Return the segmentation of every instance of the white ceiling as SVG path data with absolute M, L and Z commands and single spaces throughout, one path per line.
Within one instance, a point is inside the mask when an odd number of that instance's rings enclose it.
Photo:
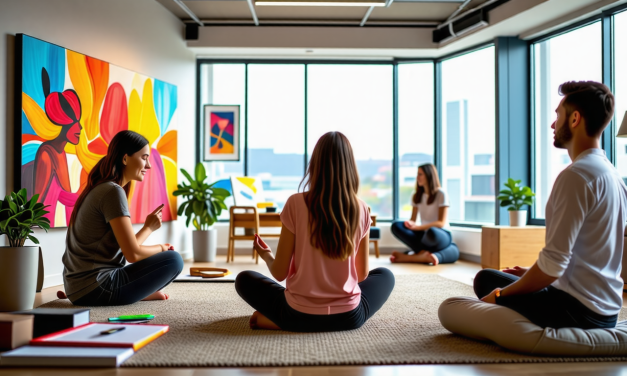
M 450 42 L 425 48 L 272 48 L 261 44 L 257 46 L 230 48 L 226 46 L 196 45 L 190 42 L 190 49 L 200 57 L 223 58 L 324 59 L 348 58 L 355 59 L 434 58 L 444 56 L 492 40 L 498 36 L 520 36 L 526 39 L 572 23 L 623 3 L 627 0 L 511 0 L 490 12 L 490 25 L 470 33 Z M 264 8 L 258 15 L 261 28 L 265 22 L 276 21 L 291 22 L 295 20 L 320 22 L 347 21 L 354 23 L 362 19 L 367 8 L 331 7 L 327 8 L 311 7 L 265 7 L 257 6 L 256 10 Z M 444 21 L 462 3 L 406 3 L 401 0 L 395 0 L 389 8 L 375 8 L 369 18 L 369 22 L 425 22 L 438 23 Z M 199 18 L 206 22 L 214 21 L 220 24 L 224 22 L 245 21 L 245 25 L 252 25 L 247 1 L 238 0 L 226 1 L 202 0 L 183 0 L 184 4 L 196 12 Z M 182 20 L 189 21 L 189 16 L 172 0 L 156 0 Z M 486 1 L 479 0 L 468 4 L 467 10 Z

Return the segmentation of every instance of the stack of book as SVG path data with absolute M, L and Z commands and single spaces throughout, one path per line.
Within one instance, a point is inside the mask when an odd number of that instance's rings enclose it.
M 169 330 L 169 325 L 130 324 L 126 323 L 89 323 L 89 309 L 35 309 L 34 310 L 0 315 L 0 333 L 10 333 L 9 339 L 0 343 L 5 348 L 16 348 L 13 350 L 0 354 L 0 366 L 40 366 L 49 367 L 53 366 L 72 367 L 118 367 L 140 349 Z M 26 319 L 33 323 L 30 328 L 35 338 L 24 341 L 28 335 L 29 327 L 23 323 Z M 27 346 L 17 347 L 28 342 Z

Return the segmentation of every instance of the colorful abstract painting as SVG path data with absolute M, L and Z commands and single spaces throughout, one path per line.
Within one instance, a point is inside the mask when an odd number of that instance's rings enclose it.
M 150 160 L 152 167 L 142 182 L 132 182 L 129 204 L 132 223 L 143 223 L 147 215 L 163 202 L 163 221 L 176 220 L 176 199 L 172 194 L 177 184 L 177 90 L 175 86 L 26 35 L 18 34 L 16 40 L 16 74 L 22 78 L 16 78 L 16 142 L 16 188 L 26 188 L 29 195 L 40 194 L 40 201 L 49 206 L 47 217 L 55 228 L 67 226 L 76 201 L 85 186 L 88 174 L 100 159 L 106 155 L 108 146 L 115 134 L 124 130 L 136 131 L 148 139 L 151 147 Z
M 242 206 L 256 206 L 257 203 L 261 202 L 265 202 L 265 200 L 262 183 L 261 179 L 250 177 L 231 177 L 231 190 L 234 202 L 235 205 Z
M 204 108 L 204 161 L 239 161 L 239 106 L 206 105 Z

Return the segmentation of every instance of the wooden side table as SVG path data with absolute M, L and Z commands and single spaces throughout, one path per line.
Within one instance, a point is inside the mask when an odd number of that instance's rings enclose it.
M 545 226 L 527 226 L 521 227 L 499 226 L 482 226 L 481 247 L 481 260 L 482 268 L 490 268 L 500 270 L 504 268 L 517 266 L 528 267 L 533 265 L 537 260 L 540 252 L 545 244 Z

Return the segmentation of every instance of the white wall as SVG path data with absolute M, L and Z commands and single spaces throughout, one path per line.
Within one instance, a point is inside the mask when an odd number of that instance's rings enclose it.
M 195 56 L 186 46 L 183 36 L 183 23 L 154 0 L 1 0 L 0 7 L 0 172 L 0 195 L 5 196 L 13 187 L 13 111 L 14 37 L 16 33 L 24 33 L 61 46 L 176 85 L 178 90 L 179 167 L 194 169 L 194 148 L 184 147 L 186 140 L 195 140 Z M 43 249 L 45 270 L 45 286 L 62 284 L 61 274 L 63 269 L 61 257 L 65 249 L 66 229 L 52 229 L 49 234 L 37 233 Z M 191 251 L 191 233 L 185 230 L 183 221 L 164 224 L 161 230 L 151 236 L 146 243 L 159 243 L 170 242 L 180 251 Z M 0 245 L 5 245 L 5 239 L 1 239 Z

